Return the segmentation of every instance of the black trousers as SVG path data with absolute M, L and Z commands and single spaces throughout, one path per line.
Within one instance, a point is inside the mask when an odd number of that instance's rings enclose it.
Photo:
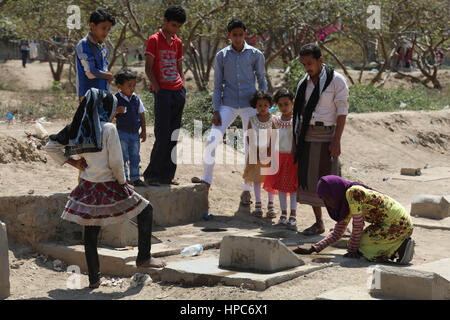
M 25 68 L 27 61 L 28 55 L 28 51 L 23 50 L 22 52 L 21 50 L 22 60 L 22 64 L 24 68 Z
M 150 204 L 137 216 L 138 226 L 138 254 L 136 262 L 141 262 L 151 258 L 151 236 L 152 232 L 153 210 L 152 206 Z M 98 236 L 101 226 L 84 226 L 84 241 L 85 253 L 88 269 L 90 285 L 96 283 L 100 278 L 98 253 L 97 248 Z
M 143 174 L 145 179 L 171 180 L 175 177 L 176 165 L 172 160 L 172 149 L 176 156 L 176 147 L 177 141 L 172 141 L 172 133 L 181 127 L 182 115 L 185 103 L 186 91 L 184 87 L 177 91 L 173 91 L 165 89 L 160 89 L 155 95 L 155 103 L 154 107 L 155 121 L 154 130 L 155 138 L 155 142 L 151 153 L 150 162 Z

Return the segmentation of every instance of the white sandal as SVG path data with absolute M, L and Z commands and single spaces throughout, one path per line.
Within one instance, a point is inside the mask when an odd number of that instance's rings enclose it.
M 287 223 L 287 213 L 285 214 L 281 214 L 280 216 L 277 224 L 280 225 L 286 225 Z
M 286 224 L 288 228 L 289 229 L 295 231 L 297 231 L 297 225 L 296 216 L 290 215 L 288 220 Z
M 276 218 L 276 213 L 274 209 L 274 204 L 269 202 L 268 205 L 268 210 L 266 216 L 266 217 L 271 219 Z
M 256 202 L 255 205 L 255 209 L 252 214 L 256 217 L 262 217 L 263 215 L 262 205 L 261 202 Z

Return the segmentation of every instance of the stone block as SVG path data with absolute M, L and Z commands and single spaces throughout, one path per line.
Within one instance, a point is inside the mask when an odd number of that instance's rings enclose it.
M 0 221 L 0 299 L 7 298 L 10 294 L 10 283 L 9 278 L 10 274 L 9 267 L 9 263 L 8 242 L 6 226 L 3 222 Z
M 417 195 L 413 200 L 411 206 L 411 215 L 416 215 L 422 217 L 438 219 L 442 219 L 450 216 L 450 196 L 424 195 Z
M 449 267 L 450 259 L 445 259 L 445 261 L 440 261 L 437 266 L 436 263 L 427 265 L 402 268 L 403 267 L 383 266 L 376 266 L 373 270 L 373 283 L 372 288 L 368 291 L 372 294 L 403 299 L 424 300 L 443 300 L 450 299 L 450 274 Z
M 284 244 L 280 240 L 276 239 L 261 237 L 256 237 L 236 236 L 228 235 L 223 238 L 220 248 L 219 266 L 222 268 L 244 270 L 263 273 L 272 273 L 299 266 L 305 263 Z
M 138 228 L 137 223 L 131 220 L 127 220 L 126 222 L 122 223 L 105 226 L 100 229 L 99 236 L 99 244 L 116 248 L 124 247 L 129 246 L 138 246 Z M 162 242 L 159 239 L 152 235 L 151 243 L 154 244 Z

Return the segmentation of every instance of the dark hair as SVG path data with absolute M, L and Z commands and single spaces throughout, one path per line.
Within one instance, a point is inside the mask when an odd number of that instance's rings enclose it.
M 115 80 L 116 84 L 120 84 L 121 85 L 125 83 L 127 81 L 137 79 L 137 75 L 132 71 L 128 69 L 121 69 L 115 76 Z
M 113 26 L 116 24 L 116 20 L 107 10 L 107 9 L 102 8 L 98 8 L 90 15 L 90 19 L 89 21 L 90 23 L 94 23 L 96 25 L 102 22 L 109 21 Z
M 267 100 L 271 106 L 272 104 L 272 96 L 268 93 L 265 91 L 261 90 L 257 90 L 252 96 L 250 100 L 250 104 L 252 108 L 256 108 L 257 101 L 263 99 Z
M 184 9 L 180 6 L 178 5 L 173 5 L 175 6 L 171 6 L 165 11 L 164 16 L 167 20 L 168 22 L 170 21 L 174 21 L 184 24 L 186 20 L 186 13 Z
M 318 59 L 322 56 L 320 47 L 317 45 L 313 43 L 309 43 L 311 44 L 307 44 L 301 47 L 300 52 L 300 57 L 311 55 L 316 59 Z
M 245 25 L 244 22 L 239 19 L 233 19 L 228 23 L 227 27 L 227 31 L 230 32 L 234 29 L 237 28 L 242 28 L 245 32 L 247 29 Z
M 281 88 L 275 93 L 274 98 L 273 97 L 275 103 L 278 103 L 279 99 L 280 99 L 283 97 L 287 97 L 290 99 L 288 100 L 293 100 L 294 98 L 293 94 L 286 88 Z

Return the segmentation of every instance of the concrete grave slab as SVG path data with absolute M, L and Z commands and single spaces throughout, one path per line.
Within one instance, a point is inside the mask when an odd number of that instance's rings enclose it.
M 283 271 L 267 274 L 232 271 L 218 267 L 219 261 L 216 257 L 208 257 L 170 263 L 160 272 L 160 280 L 173 283 L 181 283 L 192 286 L 201 286 L 205 285 L 212 286 L 220 283 L 225 285 L 234 286 L 243 286 L 249 289 L 256 290 L 264 290 L 269 287 L 298 277 L 306 274 L 332 266 L 334 264 L 310 265 L 304 265 L 288 269 Z
M 422 217 L 437 219 L 445 218 L 450 216 L 450 195 L 445 196 L 431 195 L 416 195 L 411 204 L 411 209 L 410 214 Z
M 271 273 L 299 266 L 305 263 L 283 243 L 280 240 L 266 237 L 254 237 L 227 235 L 222 240 L 220 251 L 219 266 L 223 268 L 244 270 L 249 271 Z
M 4 223 L 0 221 L 0 299 L 7 298 L 10 294 L 10 282 L 9 278 L 10 274 L 9 265 L 9 253 L 8 248 L 9 250 L 8 242 L 6 226 Z
M 450 230 L 450 217 L 439 220 L 424 218 L 422 218 L 412 217 L 412 220 L 415 227 L 420 227 L 428 229 L 449 230 Z
M 369 280 L 372 281 L 373 289 L 369 290 L 368 287 L 356 286 L 343 287 L 328 291 L 316 297 L 319 300 L 370 300 L 413 299 L 450 299 L 450 258 L 419 265 L 408 267 L 377 265 L 373 268 L 378 270 L 378 276 L 374 273 Z
M 159 269 L 143 268 L 136 268 L 135 261 L 139 250 L 135 247 L 131 250 L 126 250 L 120 251 L 109 248 L 98 247 L 98 251 L 100 266 L 100 272 L 104 275 L 131 276 L 138 272 L 144 271 L 148 273 L 155 273 Z M 38 252 L 62 261 L 67 265 L 75 265 L 79 266 L 82 272 L 86 272 L 87 268 L 85 254 L 83 245 L 75 245 L 69 246 L 53 243 L 40 243 L 32 247 Z M 159 243 L 152 246 L 151 252 L 153 257 L 166 257 L 172 255 L 178 255 L 185 245 L 170 245 L 166 243 Z M 204 250 L 220 247 L 220 241 L 210 242 L 202 243 Z
M 450 263 L 450 259 L 445 259 L 419 266 L 407 267 L 381 266 L 377 265 L 373 270 L 374 274 L 374 287 L 369 291 L 370 293 L 384 296 L 395 297 L 402 299 L 439 300 L 445 300 L 450 299 L 450 272 L 449 267 Z

